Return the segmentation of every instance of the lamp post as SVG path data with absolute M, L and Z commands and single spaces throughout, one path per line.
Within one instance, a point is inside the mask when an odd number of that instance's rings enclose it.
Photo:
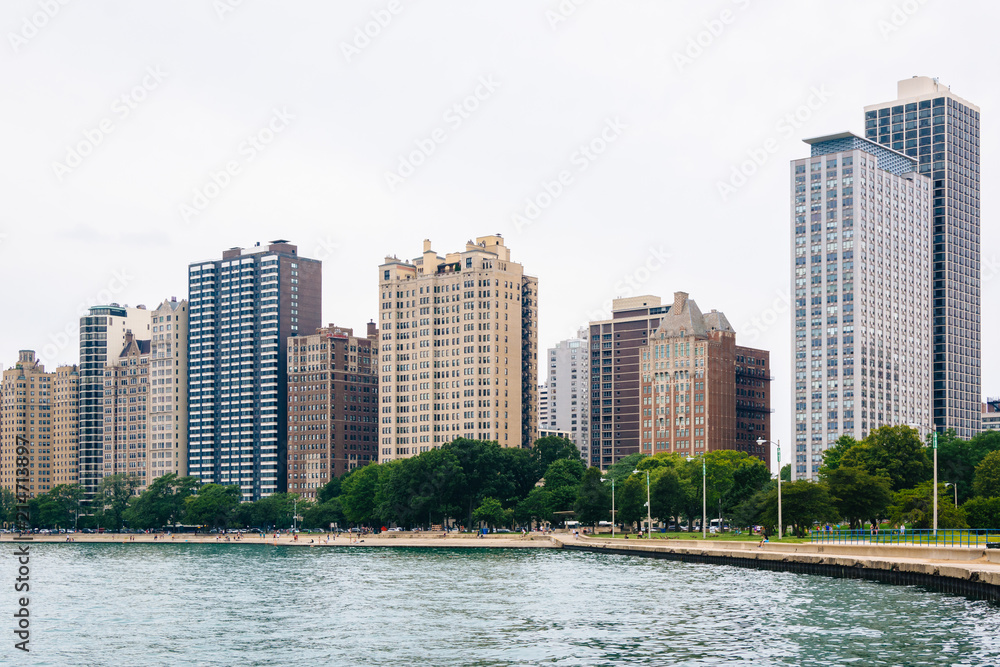
M 759 446 L 767 443 L 776 445 L 777 464 L 778 470 L 778 536 L 780 540 L 783 536 L 782 513 L 781 480 L 781 472 L 780 441 L 774 441 L 766 440 L 762 438 L 758 438 L 756 442 Z
M 703 504 L 702 525 L 703 539 L 707 539 L 707 529 L 706 525 L 707 511 L 707 483 L 706 460 L 703 454 L 702 458 L 703 476 Z M 685 457 L 688 462 L 692 461 L 694 457 Z
M 611 524 L 612 529 L 611 534 L 614 539 L 615 533 L 615 482 L 614 478 L 609 479 L 612 483 L 612 510 L 611 508 L 612 526 Z M 608 478 L 601 478 L 602 482 L 608 481 Z
M 647 488 L 647 535 L 648 539 L 651 539 L 651 514 L 650 491 L 650 477 L 648 469 L 646 472 Z M 633 471 L 633 475 L 642 472 L 637 469 Z
M 953 487 L 955 496 L 955 506 L 956 510 L 958 508 L 957 495 L 957 484 L 948 482 L 945 483 L 946 488 L 949 486 Z
M 934 478 L 933 483 L 933 532 L 936 542 L 938 527 L 938 435 L 936 429 L 932 435 L 933 447 Z

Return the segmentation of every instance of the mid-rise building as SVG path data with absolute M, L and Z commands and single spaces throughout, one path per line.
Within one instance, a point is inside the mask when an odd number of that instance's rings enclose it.
M 590 460 L 590 431 L 589 427 L 590 395 L 589 330 L 581 327 L 577 337 L 561 341 L 547 351 L 547 365 L 548 377 L 545 385 L 547 393 L 547 418 L 545 422 L 545 429 L 569 433 L 569 437 L 580 450 L 582 459 L 589 464 Z
M 717 450 L 738 450 L 760 458 L 770 465 L 769 444 L 757 445 L 757 439 L 770 440 L 770 387 L 769 352 L 736 345 L 736 334 L 724 314 L 714 310 L 705 315 L 685 292 L 676 292 L 673 303 L 649 338 L 649 343 L 640 349 L 641 369 L 641 452 L 648 455 L 670 452 L 690 457 Z
M 954 429 L 959 437 L 968 438 L 979 432 L 981 415 L 980 138 L 980 109 L 957 95 L 935 78 L 917 76 L 899 81 L 896 100 L 864 107 L 866 138 L 917 160 L 919 173 L 927 178 L 930 185 L 932 262 L 930 267 L 932 320 L 933 426 L 938 430 Z
M 78 484 L 79 446 L 79 420 L 80 378 L 79 367 L 75 365 L 57 367 L 53 381 L 53 402 L 52 419 L 53 423 L 52 456 L 53 468 L 52 481 L 54 485 L 69 484 Z
M 76 421 L 73 415 L 78 399 L 78 379 L 76 366 L 61 366 L 54 372 L 46 372 L 33 350 L 20 350 L 17 364 L 3 372 L 3 380 L 0 388 L 0 486 L 15 493 L 18 482 L 16 459 L 17 437 L 26 438 L 29 443 L 27 486 L 29 495 L 34 496 L 50 491 L 55 485 L 76 483 Z
M 241 486 L 243 500 L 253 500 L 285 490 L 287 451 L 287 338 L 303 331 L 313 331 L 321 325 L 321 261 L 300 257 L 296 245 L 278 239 L 265 247 L 225 250 L 221 259 L 192 263 L 189 267 L 188 413 L 188 473 L 206 483 Z
M 496 441 L 503 447 L 529 447 L 537 436 L 537 278 L 526 275 L 521 264 L 510 260 L 510 251 L 498 234 L 469 241 L 463 251 L 439 256 L 425 240 L 422 255 L 409 262 L 388 256 L 379 268 L 380 314 L 380 462 L 409 457 L 461 437 Z
M 365 337 L 355 336 L 352 329 L 330 324 L 312 334 L 288 337 L 288 357 L 287 490 L 309 498 L 315 498 L 317 489 L 335 477 L 378 460 L 378 332 L 375 323 L 370 322 Z
M 104 413 L 104 367 L 124 349 L 126 333 L 132 333 L 136 339 L 149 340 L 150 315 L 143 305 L 132 308 L 112 303 L 106 306 L 93 306 L 80 320 L 80 377 L 79 434 L 79 481 L 84 491 L 84 498 L 88 500 L 92 498 L 103 475 L 104 465 L 104 440 L 103 435 Z
M 641 373 L 640 368 L 641 350 L 648 344 L 649 336 L 658 326 L 662 318 L 669 310 L 657 296 L 645 295 L 613 300 L 611 319 L 590 323 L 590 427 L 591 431 L 590 465 L 606 469 L 625 456 L 640 452 L 641 409 L 640 390 Z
M 994 397 L 986 400 L 982 405 L 981 425 L 982 431 L 995 430 L 1000 430 L 1000 398 Z
M 151 314 L 149 414 L 148 420 L 149 430 L 147 456 L 147 485 L 162 475 L 173 473 L 183 477 L 187 475 L 188 363 L 188 301 L 172 298 L 162 302 Z
M 103 476 L 118 475 L 127 475 L 136 479 L 138 493 L 145 489 L 147 477 L 146 465 L 148 434 L 150 347 L 150 340 L 137 340 L 132 333 L 127 333 L 125 343 L 119 354 L 106 365 L 104 373 L 103 403 L 104 421 L 102 430 L 104 441 Z
M 816 479 L 824 451 L 844 434 L 860 439 L 881 425 L 915 424 L 922 432 L 931 427 L 931 180 L 917 172 L 917 159 L 848 132 L 809 140 L 811 156 L 791 162 L 792 289 L 794 293 L 793 357 L 795 377 L 792 430 L 795 437 L 793 479 Z
M 540 430 L 549 428 L 549 398 L 547 382 L 538 385 L 537 389 L 538 403 L 538 417 Z M 544 437 L 540 435 L 538 437 Z

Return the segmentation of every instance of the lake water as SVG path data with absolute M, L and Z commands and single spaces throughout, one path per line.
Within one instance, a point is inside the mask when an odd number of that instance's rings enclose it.
M 254 545 L 36 544 L 31 547 L 31 654 L 13 650 L 15 564 L 10 543 L 3 545 L 0 664 L 75 665 L 479 665 L 963 665 L 1000 665 L 1000 606 L 913 588 L 805 575 L 552 550 L 512 550 L 295 548 Z

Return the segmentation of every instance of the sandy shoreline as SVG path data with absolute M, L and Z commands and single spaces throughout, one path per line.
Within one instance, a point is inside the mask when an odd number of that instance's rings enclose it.
M 69 544 L 92 543 L 117 544 L 214 544 L 240 545 L 244 544 L 307 547 L 417 547 L 440 548 L 559 548 L 548 537 L 538 534 L 522 537 L 518 535 L 488 536 L 481 538 L 470 536 L 445 536 L 441 534 L 408 535 L 402 536 L 397 533 L 390 535 L 366 535 L 356 539 L 343 534 L 335 538 L 331 534 L 328 541 L 326 534 L 300 534 L 297 541 L 292 536 L 282 535 L 276 539 L 270 534 L 263 539 L 257 534 L 245 535 L 239 540 L 234 540 L 231 534 L 227 542 L 224 536 L 184 534 L 165 536 L 146 534 L 73 534 L 73 542 L 67 542 L 67 535 L 32 535 L 31 541 L 18 541 L 18 543 L 56 543 Z M 14 543 L 12 535 L 5 534 L 0 537 L 0 543 Z

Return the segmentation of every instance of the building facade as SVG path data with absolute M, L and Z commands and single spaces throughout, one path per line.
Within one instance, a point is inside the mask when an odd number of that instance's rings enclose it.
M 931 188 L 932 260 L 931 272 L 932 302 L 933 425 L 939 432 L 952 427 L 961 438 L 968 438 L 980 431 L 981 406 L 980 145 L 980 111 L 978 107 L 952 93 L 949 87 L 930 77 L 912 77 L 898 82 L 897 100 L 864 107 L 866 138 L 917 159 L 919 173 L 929 179 Z
M 549 398 L 547 382 L 538 385 L 537 389 L 538 403 L 538 419 L 540 431 L 549 428 Z M 540 435 L 538 437 L 544 437 Z
M 929 179 L 917 172 L 917 160 L 848 132 L 810 140 L 811 156 L 791 162 L 792 288 L 795 300 L 793 325 L 795 384 L 792 396 L 794 447 L 793 479 L 817 479 L 824 451 L 844 434 L 860 439 L 880 425 L 915 424 L 924 432 L 931 427 L 931 330 L 930 326 L 931 186 Z
M 33 350 L 20 350 L 17 364 L 3 372 L 3 379 L 0 385 L 0 487 L 15 492 L 17 483 L 16 449 L 18 435 L 29 440 L 28 490 L 30 497 L 42 494 L 60 484 L 77 484 L 77 414 L 79 395 L 79 374 L 76 366 L 60 366 L 53 372 L 46 372 Z
M 182 477 L 187 475 L 188 361 L 188 301 L 172 298 L 162 302 L 151 314 L 149 414 L 148 421 L 149 428 L 146 472 L 146 486 L 162 475 L 173 473 Z
M 104 470 L 104 440 L 103 435 L 104 413 L 104 367 L 119 354 L 124 347 L 126 334 L 131 332 L 137 339 L 149 340 L 150 315 L 143 305 L 132 308 L 112 303 L 106 306 L 94 306 L 80 319 L 80 394 L 79 417 L 79 481 L 84 491 L 84 498 L 89 501 L 96 491 Z
M 648 343 L 650 334 L 655 330 L 670 307 L 662 305 L 658 296 L 644 295 L 613 300 L 611 319 L 590 323 L 590 420 L 591 443 L 589 464 L 605 470 L 625 456 L 640 452 L 641 408 L 641 351 Z
M 641 452 L 648 455 L 670 452 L 690 457 L 717 450 L 738 450 L 760 458 L 769 464 L 768 444 L 757 445 L 757 439 L 770 440 L 770 376 L 768 351 L 736 346 L 736 335 L 724 314 L 714 310 L 704 315 L 687 293 L 677 292 L 672 305 L 650 337 L 648 344 L 640 349 L 641 369 Z
M 254 500 L 285 490 L 287 450 L 287 338 L 302 331 L 313 331 L 321 325 L 321 261 L 299 257 L 297 247 L 281 239 L 263 247 L 227 249 L 220 260 L 191 263 L 189 271 L 188 402 L 188 473 L 206 483 L 241 486 L 243 500 Z
M 366 337 L 355 336 L 352 329 L 328 325 L 312 334 L 288 337 L 288 354 L 287 490 L 309 498 L 315 498 L 316 490 L 335 477 L 378 460 L 379 436 L 378 413 L 378 329 L 374 322 L 368 324 Z
M 579 449 L 583 460 L 590 464 L 590 396 L 589 329 L 581 327 L 577 337 L 561 341 L 547 351 L 546 357 L 548 376 L 545 386 L 547 393 L 547 418 L 544 425 L 547 430 L 565 432 Z
M 425 240 L 422 255 L 410 262 L 388 257 L 379 269 L 380 311 L 379 391 L 380 401 L 380 461 L 410 457 L 461 437 L 496 441 L 503 447 L 530 447 L 538 432 L 537 409 L 537 278 L 525 274 L 522 265 L 512 261 L 502 238 L 498 234 L 468 242 L 464 251 L 439 256 Z
M 1000 430 L 1000 398 L 994 397 L 986 400 L 982 405 L 981 427 L 982 431 L 995 430 Z
M 127 333 L 125 344 L 117 357 L 108 363 L 104 371 L 103 405 L 104 419 L 102 431 L 104 440 L 103 453 L 103 476 L 118 475 L 127 475 L 136 479 L 138 493 L 145 489 L 147 478 L 147 459 L 150 364 L 150 340 L 135 340 L 133 333 Z

